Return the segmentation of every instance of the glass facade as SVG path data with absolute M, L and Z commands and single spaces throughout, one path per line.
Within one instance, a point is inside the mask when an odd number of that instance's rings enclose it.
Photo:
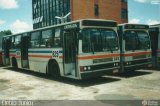
M 60 24 L 61 21 L 58 19 L 54 17 L 56 16 L 60 16 L 58 17 L 64 16 L 70 12 L 70 0 L 32 0 L 33 16 L 33 28 L 35 29 L 44 27 L 57 24 Z M 71 19 L 69 16 L 66 21 L 71 21 Z

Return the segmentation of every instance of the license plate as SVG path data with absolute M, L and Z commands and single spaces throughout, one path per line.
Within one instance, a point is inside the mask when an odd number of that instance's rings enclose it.
M 149 64 L 148 67 L 152 67 L 152 64 Z
M 117 69 L 113 70 L 113 73 L 118 73 L 119 71 L 120 70 Z

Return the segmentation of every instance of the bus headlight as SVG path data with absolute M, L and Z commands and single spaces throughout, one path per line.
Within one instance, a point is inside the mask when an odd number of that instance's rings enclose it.
M 126 66 L 127 65 L 130 63 L 126 62 Z
M 84 71 L 88 70 L 87 69 L 87 67 L 84 67 Z
M 89 65 L 88 70 L 91 70 L 91 67 Z
M 80 71 L 82 72 L 86 71 L 90 71 L 91 70 L 91 66 L 80 66 Z
M 129 65 L 131 65 L 131 62 L 128 62 Z
M 116 63 L 116 66 L 119 66 L 119 63 Z

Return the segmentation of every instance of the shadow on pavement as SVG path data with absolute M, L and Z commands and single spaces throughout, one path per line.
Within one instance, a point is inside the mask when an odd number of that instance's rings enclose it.
M 124 73 L 120 73 L 109 75 L 112 76 L 121 77 L 126 78 L 130 78 L 144 75 L 152 74 L 152 72 L 140 71 L 127 71 Z
M 45 74 L 35 72 L 23 69 L 16 69 L 9 67 L 10 68 L 6 67 L 8 68 L 3 68 L 9 70 L 9 71 L 13 71 L 22 73 L 35 76 L 40 78 L 44 78 L 50 80 L 59 81 L 57 82 L 65 83 L 77 86 L 83 87 L 87 87 L 97 85 L 108 83 L 115 82 L 115 81 L 119 81 L 121 80 L 120 78 L 104 77 L 99 77 L 87 79 L 81 80 L 72 79 L 63 77 L 57 78 L 52 78 L 49 76 Z

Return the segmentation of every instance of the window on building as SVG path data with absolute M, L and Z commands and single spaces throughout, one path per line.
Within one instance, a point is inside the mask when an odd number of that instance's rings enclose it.
M 127 3 L 129 1 L 127 0 L 121 0 L 121 2 Z
M 70 12 L 70 0 L 33 0 L 33 21 L 34 19 L 33 28 L 35 29 L 48 26 L 56 24 L 59 24 L 60 22 L 60 20 L 56 19 L 55 16 L 60 16 L 65 15 Z M 37 23 L 37 18 L 41 17 L 42 16 L 43 16 L 43 20 L 38 22 Z M 67 21 L 71 21 L 71 18 L 69 17 L 67 17 Z
M 95 4 L 94 6 L 95 12 L 95 16 L 99 16 L 99 8 L 98 4 Z
M 121 12 L 121 17 L 124 19 L 128 19 L 128 13 L 127 9 L 122 9 Z
M 94 8 L 95 16 L 99 16 L 99 9 L 98 0 L 95 0 L 94 3 Z

